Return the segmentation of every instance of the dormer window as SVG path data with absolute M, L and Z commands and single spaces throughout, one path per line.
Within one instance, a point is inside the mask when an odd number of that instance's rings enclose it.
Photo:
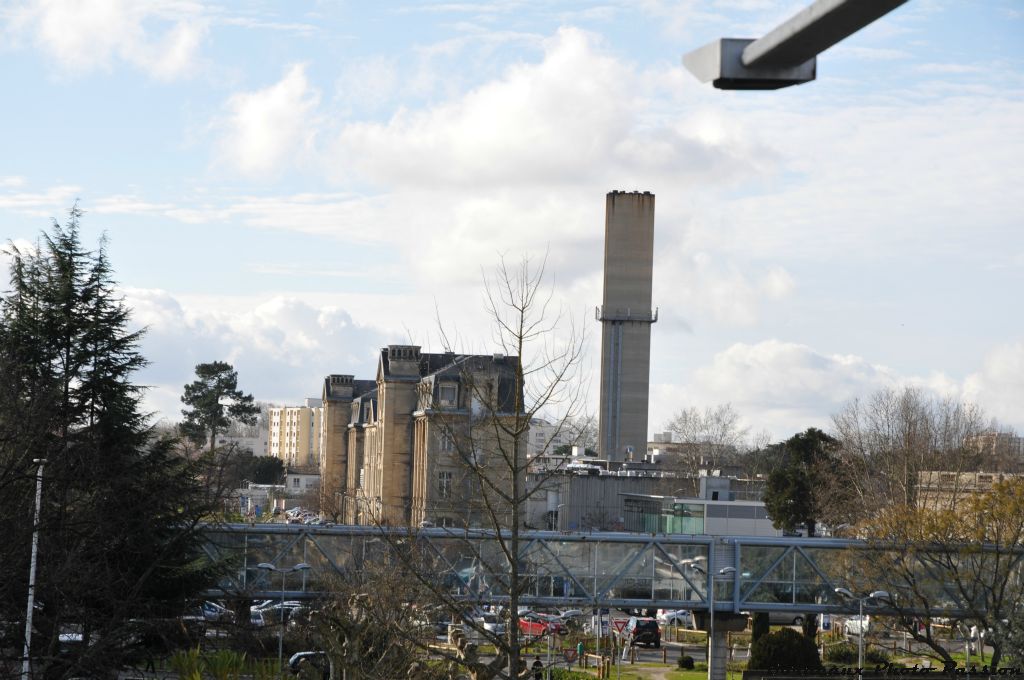
M 438 401 L 440 406 L 447 407 L 454 407 L 457 405 L 458 393 L 458 385 L 455 383 L 440 383 L 438 390 Z

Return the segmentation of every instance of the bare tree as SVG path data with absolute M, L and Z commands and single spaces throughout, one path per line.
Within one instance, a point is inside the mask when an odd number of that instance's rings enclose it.
M 253 405 L 259 409 L 255 422 L 247 422 L 240 420 L 233 420 L 228 426 L 224 433 L 226 436 L 253 438 L 266 434 L 269 430 L 270 422 L 270 409 L 276 406 L 268 402 L 256 400 Z
M 349 680 L 389 680 L 393 678 L 445 678 L 442 669 L 422 664 L 422 649 L 436 638 L 428 617 L 430 609 L 417 603 L 430 597 L 409 574 L 393 568 L 390 556 L 383 550 L 369 550 L 355 566 L 334 578 L 327 584 L 331 594 L 321 601 L 305 622 L 304 631 L 330 658 L 335 672 L 332 677 L 343 677 Z
M 432 597 L 476 635 L 494 645 L 498 658 L 507 659 L 507 664 L 482 664 L 471 648 L 451 658 L 473 677 L 524 678 L 530 673 L 522 658 L 523 639 L 519 625 L 519 600 L 535 580 L 539 566 L 524 554 L 520 533 L 527 519 L 526 504 L 533 495 L 545 492 L 543 477 L 555 471 L 548 469 L 539 483 L 527 484 L 527 471 L 547 452 L 547 446 L 531 455 L 526 451 L 531 419 L 542 413 L 555 427 L 551 437 L 576 426 L 584 400 L 580 368 L 584 337 L 569 315 L 557 307 L 546 281 L 545 260 L 537 263 L 525 258 L 513 266 L 502 260 L 492 276 L 484 276 L 484 303 L 491 323 L 493 355 L 457 353 L 452 336 L 442 331 L 442 342 L 453 357 L 452 369 L 438 374 L 433 383 L 425 383 L 420 393 L 422 418 L 417 424 L 419 437 L 437 447 L 422 449 L 431 454 L 424 464 L 429 471 L 414 494 L 433 495 L 436 511 L 448 521 L 456 512 L 466 536 L 446 559 L 460 571 L 457 584 L 437 579 L 439 566 L 421 552 L 396 550 L 394 554 Z M 498 593 L 507 604 L 506 633 L 497 636 L 465 613 Z M 438 489 L 429 487 L 437 479 Z
M 882 389 L 864 400 L 854 399 L 833 417 L 835 436 L 841 441 L 840 464 L 856 499 L 857 515 L 862 517 L 868 509 L 894 505 L 912 505 L 916 502 L 920 473 L 931 469 L 957 473 L 977 469 L 982 460 L 969 443 L 984 431 L 985 417 L 978 407 L 951 399 L 935 398 L 916 388 L 907 387 L 902 390 Z
M 573 445 L 585 451 L 590 450 L 596 450 L 598 443 L 598 428 L 597 417 L 592 414 L 586 414 L 577 417 L 567 424 L 572 436 Z
M 898 613 L 897 625 L 917 641 L 927 645 L 946 666 L 956 666 L 953 658 L 933 633 L 932 625 L 939 619 L 959 618 L 987 632 L 986 643 L 994 649 L 988 666 L 997 668 L 1005 650 L 1019 652 L 1017 631 L 1024 622 L 1024 481 L 1018 479 L 996 482 L 988 492 L 965 494 L 955 507 L 927 507 L 895 505 L 882 509 L 858 528 L 868 539 L 872 554 L 866 559 L 862 550 L 851 550 L 841 568 L 854 588 L 862 592 L 881 589 L 890 595 L 877 603 Z
M 729 403 L 703 409 L 692 407 L 681 409 L 666 425 L 666 430 L 671 432 L 674 443 L 678 445 L 670 455 L 669 464 L 680 472 L 695 476 L 701 468 L 714 469 L 732 460 L 745 443 L 750 429 L 742 425 L 742 419 Z

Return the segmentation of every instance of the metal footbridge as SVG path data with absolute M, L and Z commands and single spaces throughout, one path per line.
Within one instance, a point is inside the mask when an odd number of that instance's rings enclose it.
M 848 580 L 850 560 L 871 559 L 874 548 L 859 540 L 833 538 L 678 535 L 623 533 L 566 533 L 547 531 L 521 531 L 518 566 L 521 574 L 519 602 L 526 606 L 588 609 L 597 607 L 690 609 L 700 612 L 790 611 L 797 614 L 850 612 L 850 603 L 836 594 L 836 588 L 858 589 Z M 430 574 L 451 596 L 469 602 L 508 602 L 509 561 L 493 531 L 440 529 L 402 529 L 359 526 L 318 526 L 271 524 L 218 524 L 205 527 L 207 555 L 229 567 L 216 588 L 207 593 L 212 597 L 280 598 L 314 598 L 331 589 L 330 580 L 384 566 Z M 256 565 L 268 563 L 283 571 L 305 562 L 311 569 L 281 577 Z

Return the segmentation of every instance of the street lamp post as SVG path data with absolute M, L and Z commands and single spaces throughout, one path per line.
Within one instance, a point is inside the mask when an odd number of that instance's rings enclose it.
M 871 599 L 884 599 L 888 600 L 890 596 L 888 592 L 879 590 L 871 592 L 869 595 L 862 597 L 857 597 L 849 590 L 845 588 L 839 587 L 834 589 L 835 593 L 849 600 L 857 600 L 858 606 L 858 676 L 862 676 L 863 670 L 863 644 L 865 632 L 867 627 L 864 620 L 863 606 L 865 601 Z
M 34 610 L 35 582 L 37 567 L 37 561 L 43 475 L 44 467 L 48 459 L 33 459 L 33 463 L 37 465 L 35 506 L 32 539 L 26 615 L 23 659 L 22 670 L 22 680 L 28 680 L 31 674 L 30 661 L 30 652 L 33 614 Z
M 283 668 L 283 641 L 285 622 L 284 608 L 285 596 L 285 580 L 288 573 L 310 570 L 311 566 L 306 563 L 300 563 L 290 568 L 283 569 L 276 567 L 272 564 L 268 563 L 259 563 L 257 568 L 273 572 L 281 573 L 282 577 L 281 596 L 281 606 L 279 614 L 281 621 L 281 626 L 279 630 L 279 652 L 278 656 L 279 668 Z
M 708 648 L 707 655 L 708 674 L 709 680 L 714 680 L 714 665 L 713 658 L 715 645 L 714 644 L 714 596 L 715 574 L 712 574 L 709 580 L 708 592 L 709 614 Z M 687 564 L 691 569 L 703 575 L 707 575 L 707 571 L 696 563 L 700 558 L 696 558 Z M 736 568 L 729 566 L 718 570 L 717 575 L 735 574 Z

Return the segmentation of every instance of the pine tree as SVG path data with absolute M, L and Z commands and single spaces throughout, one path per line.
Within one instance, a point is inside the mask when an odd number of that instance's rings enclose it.
M 181 401 L 190 408 L 181 410 L 184 417 L 181 427 L 183 433 L 199 446 L 208 442 L 210 451 L 214 451 L 217 433 L 225 431 L 234 420 L 249 425 L 255 424 L 260 408 L 254 401 L 253 396 L 244 394 L 237 386 L 238 374 L 231 365 L 225 362 L 215 361 L 197 365 L 195 371 L 198 379 L 185 387 Z
M 146 363 L 137 347 L 143 332 L 130 330 L 130 311 L 116 292 L 104 239 L 94 253 L 83 248 L 78 230 L 82 213 L 76 205 L 63 226 L 55 222 L 31 253 L 12 249 L 11 288 L 0 300 L 0 364 L 7 379 L 0 391 L 0 504 L 28 521 L 16 522 L 19 532 L 0 544 L 0 560 L 10 568 L 1 590 L 3 619 L 20 620 L 24 614 L 35 468 L 32 458 L 47 458 L 41 523 L 33 656 L 49 677 L 88 674 L 97 676 L 120 665 L 132 651 L 131 619 L 175 614 L 209 582 L 210 566 L 200 559 L 198 522 L 215 507 L 199 480 L 198 464 L 176 457 L 171 441 L 154 440 L 140 402 L 142 388 L 131 382 L 133 374 Z M 73 656 L 58 658 L 60 628 L 69 624 L 81 625 L 85 642 Z M 20 649 L 21 640 L 4 640 Z

